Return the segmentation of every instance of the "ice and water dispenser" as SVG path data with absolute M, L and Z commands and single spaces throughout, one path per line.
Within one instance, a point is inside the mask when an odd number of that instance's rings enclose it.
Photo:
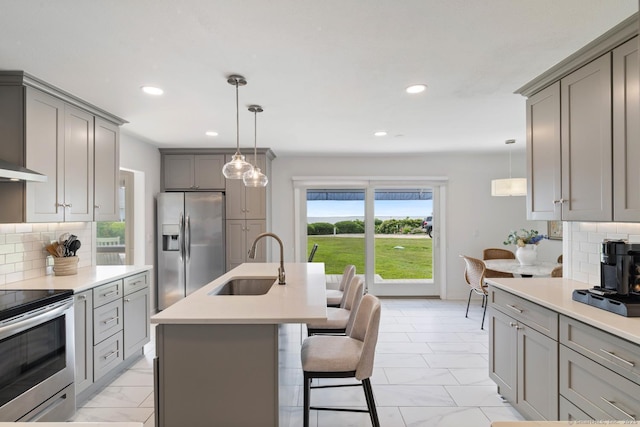
M 180 251 L 180 226 L 177 224 L 162 224 L 162 247 L 163 251 Z

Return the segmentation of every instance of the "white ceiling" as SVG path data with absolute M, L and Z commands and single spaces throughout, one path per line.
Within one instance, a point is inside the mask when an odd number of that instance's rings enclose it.
M 256 102 L 266 110 L 258 116 L 258 146 L 272 148 L 277 155 L 364 154 L 380 155 L 452 151 L 505 150 L 504 140 L 514 138 L 523 143 L 525 138 L 524 98 L 512 92 L 637 11 L 637 0 L 177 0 L 0 0 L 0 68 L 23 70 L 129 121 L 122 129 L 161 147 L 235 147 L 235 89 L 225 81 L 230 73 L 244 74 L 249 84 L 240 88 L 240 134 L 242 147 L 253 146 L 253 116 L 245 107 Z M 165 89 L 163 97 L 149 97 L 138 89 L 145 84 L 153 84 Z M 406 85 L 425 82 L 429 87 L 426 93 L 410 96 L 404 92 Z M 218 130 L 218 138 L 205 137 L 205 130 Z M 375 130 L 388 130 L 387 137 L 373 137 Z

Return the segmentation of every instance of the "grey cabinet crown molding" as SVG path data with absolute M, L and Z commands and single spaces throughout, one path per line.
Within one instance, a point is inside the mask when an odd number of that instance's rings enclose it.
M 579 50 L 515 91 L 514 93 L 528 97 L 543 89 L 558 80 L 600 56 L 609 52 L 638 34 L 638 12 L 623 21 Z
M 227 148 L 159 148 L 160 154 L 193 154 L 191 155 L 200 154 L 208 155 L 215 154 L 226 154 L 231 155 L 235 153 L 236 149 L 231 147 Z M 270 148 L 263 148 L 257 147 L 257 154 L 265 154 L 269 160 L 273 160 L 276 156 Z M 253 163 L 253 148 L 240 148 L 249 161 Z
M 31 75 L 24 71 L 12 70 L 4 70 L 0 72 L 0 86 L 14 86 L 19 85 L 30 86 L 50 95 L 60 99 L 67 103 L 89 112 L 94 115 L 99 116 L 119 126 L 129 122 L 87 102 L 61 89 Z

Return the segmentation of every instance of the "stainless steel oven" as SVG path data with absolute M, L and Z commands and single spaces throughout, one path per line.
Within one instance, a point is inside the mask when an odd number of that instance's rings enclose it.
M 65 421 L 72 416 L 75 410 L 73 311 L 72 291 L 36 290 L 1 290 L 0 295 L 0 421 Z

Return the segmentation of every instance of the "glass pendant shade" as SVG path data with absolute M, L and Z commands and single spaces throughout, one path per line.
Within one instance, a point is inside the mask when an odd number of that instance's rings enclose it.
M 243 179 L 244 174 L 253 170 L 253 166 L 249 163 L 245 161 L 245 156 L 237 152 L 232 156 L 232 160 L 224 165 L 222 171 L 223 175 L 228 179 Z
M 245 161 L 245 156 L 240 153 L 239 136 L 239 108 L 238 87 L 248 84 L 245 78 L 239 75 L 231 75 L 227 80 L 228 83 L 235 86 L 236 98 L 236 136 L 237 148 L 236 153 L 232 156 L 232 160 L 224 165 L 222 171 L 223 174 L 226 179 L 242 179 L 244 174 L 248 171 L 252 170 L 253 166 L 249 163 Z
M 250 187 L 265 187 L 268 183 L 268 177 L 262 173 L 260 168 L 256 167 L 253 167 L 252 170 L 245 172 L 242 179 L 245 186 Z

